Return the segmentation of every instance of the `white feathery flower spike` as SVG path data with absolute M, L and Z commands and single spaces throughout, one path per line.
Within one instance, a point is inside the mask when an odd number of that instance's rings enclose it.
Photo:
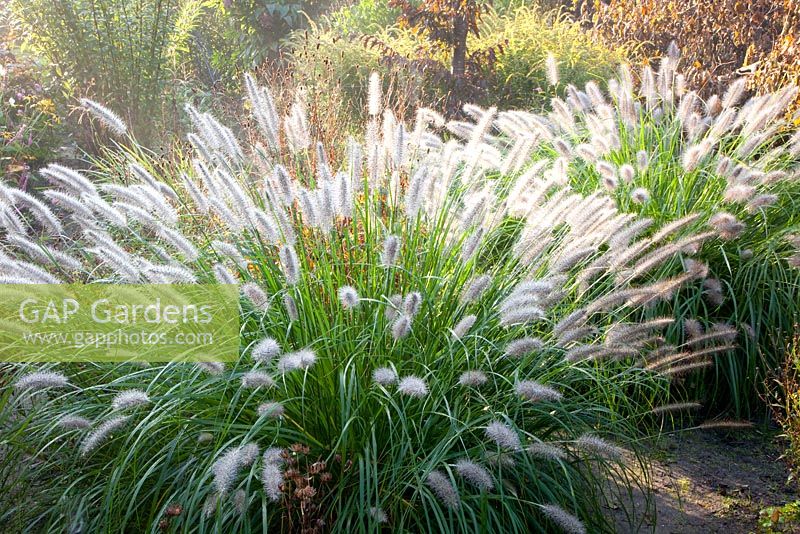
M 411 375 L 403 378 L 399 381 L 397 388 L 398 392 L 411 397 L 420 398 L 427 396 L 429 391 L 426 383 L 422 378 Z
M 279 359 L 277 366 L 279 372 L 284 373 L 299 369 L 308 369 L 313 366 L 317 358 L 316 354 L 311 349 L 306 349 L 295 352 L 286 354 Z
M 505 351 L 505 356 L 513 358 L 520 358 L 543 348 L 543 341 L 536 338 L 522 338 L 513 341 L 508 344 Z
M 241 379 L 242 387 L 253 389 L 263 387 L 267 388 L 272 387 L 275 385 L 273 378 L 263 371 L 257 370 L 251 370 L 242 375 Z
M 279 343 L 273 338 L 266 338 L 261 340 L 252 348 L 251 353 L 253 360 L 257 362 L 267 363 L 276 357 L 281 354 L 281 348 Z
M 359 306 L 360 300 L 358 293 L 352 286 L 341 286 L 337 292 L 339 300 L 343 308 L 347 310 L 353 310 Z
M 388 298 L 388 303 L 386 303 L 384 315 L 388 321 L 392 321 L 396 319 L 399 315 L 400 311 L 403 307 L 403 299 L 402 295 L 396 294 Z
M 462 293 L 461 298 L 461 303 L 470 303 L 479 299 L 489 286 L 493 278 L 489 275 L 481 275 L 469 281 Z
M 385 267 L 391 267 L 395 265 L 398 258 L 400 246 L 400 240 L 398 236 L 394 235 L 390 235 L 385 238 L 381 258 L 381 264 Z
M 640 172 L 645 172 L 648 168 L 650 160 L 649 153 L 645 150 L 641 150 L 637 152 L 636 157 L 637 167 Z
M 204 503 L 203 508 L 203 516 L 207 518 L 213 516 L 216 511 L 218 506 L 220 502 L 220 495 L 216 492 L 212 492 L 214 493 L 209 494 Z
M 24 376 L 18 379 L 13 386 L 17 389 L 24 390 L 35 391 L 48 388 L 61 388 L 68 387 L 70 384 L 68 379 L 64 374 L 53 371 L 39 371 Z
M 238 281 L 234 274 L 230 272 L 230 270 L 222 264 L 218 263 L 213 266 L 213 272 L 216 279 L 220 284 L 236 285 Z
M 516 384 L 515 389 L 518 395 L 529 401 L 559 401 L 563 396 L 560 392 L 550 387 L 546 386 L 534 381 L 521 381 Z
M 296 285 L 300 280 L 301 276 L 299 260 L 295 251 L 294 248 L 288 245 L 284 245 L 280 250 L 280 263 L 288 284 L 291 285 Z
M 243 467 L 248 467 L 252 465 L 258 457 L 260 450 L 258 445 L 253 442 L 249 442 L 242 446 L 241 447 L 241 461 Z
M 732 83 L 728 88 L 722 99 L 722 108 L 729 108 L 737 105 L 744 94 L 747 82 L 746 78 L 740 78 Z
M 127 126 L 123 120 L 115 113 L 106 107 L 94 101 L 83 97 L 80 101 L 82 106 L 96 118 L 109 130 L 113 133 L 119 136 L 124 136 L 127 132 Z
M 558 63 L 556 57 L 551 53 L 547 55 L 545 62 L 546 72 L 547 81 L 549 85 L 554 87 L 559 84 L 559 72 Z
M 543 514 L 560 528 L 567 534 L 586 534 L 587 531 L 583 523 L 576 517 L 557 505 L 548 504 L 546 505 L 540 505 Z
M 91 421 L 86 418 L 80 416 L 72 415 L 65 415 L 60 418 L 57 423 L 61 428 L 70 429 L 82 429 L 87 428 L 91 426 Z
M 33 196 L 23 191 L 16 189 L 9 189 L 9 196 L 13 204 L 25 206 L 33 216 L 49 233 L 53 237 L 58 237 L 64 234 L 64 230 L 63 225 L 52 211 L 42 202 Z
M 608 442 L 597 436 L 590 434 L 586 434 L 579 437 L 575 442 L 576 446 L 587 452 L 607 458 L 620 458 L 623 454 L 622 449 Z
M 371 72 L 369 79 L 368 102 L 368 112 L 370 116 L 377 117 L 382 112 L 382 91 L 380 75 L 376 72 Z
M 553 444 L 541 442 L 534 442 L 526 448 L 526 452 L 530 455 L 534 457 L 551 461 L 558 461 L 566 458 L 566 452 L 560 447 Z
M 258 406 L 257 411 L 260 416 L 265 416 L 271 418 L 278 419 L 282 418 L 285 412 L 285 407 L 280 403 L 271 401 L 263 403 Z
M 382 509 L 378 507 L 371 507 L 369 510 L 369 514 L 372 519 L 379 523 L 383 524 L 388 522 L 388 517 L 386 513 Z
M 395 340 L 399 340 L 405 337 L 410 333 L 411 329 L 411 320 L 409 316 L 405 314 L 397 316 L 392 326 L 392 335 Z
M 648 190 L 644 188 L 637 188 L 632 191 L 630 195 L 631 199 L 634 203 L 642 205 L 648 203 L 650 199 L 650 194 Z
M 299 315 L 296 303 L 293 297 L 287 293 L 283 297 L 284 307 L 288 316 L 291 321 L 296 321 L 299 319 Z
M 40 173 L 47 178 L 49 182 L 56 186 L 64 187 L 70 192 L 74 193 L 80 196 L 86 195 L 94 198 L 99 198 L 98 192 L 93 182 L 79 172 L 64 166 L 52 163 L 45 168 L 40 170 Z
M 452 332 L 454 339 L 459 340 L 463 338 L 467 334 L 474 324 L 478 318 L 474 315 L 467 315 L 453 327 Z
M 393 368 L 387 367 L 382 367 L 374 370 L 372 376 L 374 382 L 380 385 L 384 386 L 388 386 L 397 383 L 398 379 L 397 372 Z
M 243 489 L 238 489 L 234 494 L 233 499 L 234 505 L 234 509 L 240 514 L 244 514 L 246 511 L 248 502 L 247 501 L 247 492 Z
M 466 371 L 461 374 L 459 378 L 459 384 L 464 387 L 480 387 L 488 382 L 488 378 L 485 373 L 475 370 L 470 371 Z
M 212 466 L 211 470 L 214 477 L 213 482 L 217 494 L 221 495 L 225 495 L 231 490 L 240 470 L 245 466 L 247 454 L 243 447 L 232 447 L 216 459 Z
M 227 242 L 218 240 L 214 240 L 211 244 L 214 251 L 223 259 L 228 260 L 240 268 L 244 269 L 248 267 L 248 262 L 237 248 L 237 247 Z
M 225 369 L 224 363 L 218 362 L 209 361 L 207 362 L 198 362 L 196 366 L 208 374 L 213 376 L 220 375 Z
M 491 491 L 494 487 L 494 483 L 490 473 L 486 468 L 468 459 L 461 459 L 455 465 L 456 472 L 472 485 L 482 490 Z
M 492 421 L 485 429 L 486 437 L 492 440 L 501 448 L 516 451 L 522 448 L 521 442 L 517 433 L 511 428 L 505 424 L 499 421 Z
M 449 508 L 456 509 L 460 506 L 460 498 L 457 490 L 453 485 L 448 476 L 437 469 L 429 473 L 426 481 L 428 486 L 442 503 Z
M 120 410 L 132 408 L 150 403 L 150 397 L 144 392 L 137 389 L 131 389 L 120 392 L 116 395 L 112 401 L 112 405 L 115 410 Z
M 265 494 L 266 494 L 270 501 L 277 502 L 280 500 L 282 493 L 283 479 L 284 481 L 283 471 L 280 465 L 273 463 L 264 462 L 261 475 L 261 479 Z
M 102 423 L 94 430 L 86 436 L 81 445 L 80 450 L 82 456 L 87 456 L 90 454 L 105 441 L 110 437 L 113 432 L 120 428 L 129 420 L 129 416 L 117 416 L 107 420 Z
M 421 293 L 417 292 L 412 292 L 407 294 L 403 302 L 403 307 L 406 314 L 410 317 L 414 317 L 419 312 L 421 305 L 422 301 L 422 297 Z
M 248 298 L 255 308 L 261 311 L 268 311 L 270 304 L 269 297 L 263 289 L 259 285 L 254 282 L 247 282 L 241 286 L 241 292 Z

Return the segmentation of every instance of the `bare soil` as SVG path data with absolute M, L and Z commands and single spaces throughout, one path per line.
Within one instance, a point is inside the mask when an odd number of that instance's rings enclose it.
M 662 438 L 648 453 L 651 464 L 649 486 L 655 506 L 654 515 L 643 491 L 634 491 L 631 502 L 620 502 L 608 511 L 614 519 L 618 532 L 655 532 L 659 534 L 686 533 L 718 533 L 733 534 L 759 532 L 759 511 L 769 506 L 779 506 L 799 500 L 797 483 L 789 481 L 790 471 L 781 456 L 783 449 L 774 437 L 752 430 L 719 431 L 709 430 L 697 430 Z M 783 532 L 800 532 L 800 528 L 789 527 Z

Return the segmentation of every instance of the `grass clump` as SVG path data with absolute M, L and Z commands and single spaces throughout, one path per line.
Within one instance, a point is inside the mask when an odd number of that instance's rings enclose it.
M 704 284 L 696 293 L 675 298 L 671 309 L 679 316 L 702 316 L 704 324 L 679 334 L 679 340 L 702 336 L 705 328 L 724 321 L 743 333 L 738 351 L 717 357 L 717 364 L 704 380 L 686 382 L 694 398 L 708 399 L 721 408 L 731 408 L 743 415 L 757 403 L 768 372 L 780 366 L 783 339 L 790 335 L 799 313 L 800 264 L 798 158 L 800 151 L 800 137 L 784 113 L 796 96 L 797 88 L 790 86 L 769 94 L 746 99 L 744 79 L 732 83 L 723 94 L 702 98 L 686 88 L 684 76 L 677 70 L 681 52 L 673 45 L 669 55 L 635 73 L 623 65 L 618 76 L 607 81 L 608 93 L 592 82 L 582 90 L 567 84 L 565 98 L 552 99 L 551 110 L 529 121 L 518 135 L 518 144 L 528 143 L 539 147 L 531 165 L 533 172 L 556 172 L 583 194 L 605 190 L 622 210 L 650 220 L 656 228 L 671 224 L 717 235 L 703 243 L 686 242 L 680 251 L 684 262 L 703 272 Z M 620 278 L 647 278 L 664 274 L 656 264 L 649 263 L 628 269 L 616 268 Z
M 400 13 L 400 9 L 390 6 L 386 0 L 360 0 L 350 5 L 346 5 L 331 13 L 325 17 L 325 25 L 331 29 L 341 33 L 346 36 L 358 36 L 368 34 L 378 34 L 387 28 L 395 24 Z
M 670 316 L 639 322 L 637 310 L 671 298 L 685 287 L 697 289 L 703 273 L 690 266 L 647 281 L 615 277 L 608 263 L 629 266 L 633 259 L 670 264 L 686 243 L 714 239 L 709 233 L 691 234 L 673 225 L 645 238 L 637 237 L 643 221 L 617 209 L 606 194 L 577 195 L 558 171 L 519 173 L 530 159 L 532 146 L 518 144 L 534 114 L 466 106 L 471 121 L 446 123 L 430 109 L 419 109 L 414 127 L 407 127 L 383 106 L 379 80 L 373 78 L 363 141 L 351 140 L 340 165 L 309 131 L 303 91 L 285 111 L 277 107 L 269 91 L 247 78 L 247 89 L 259 136 L 246 147 L 211 116 L 186 107 L 194 126 L 192 171 L 157 177 L 132 160 L 121 185 L 105 172 L 90 179 L 55 164 L 41 172 L 50 185 L 40 206 L 9 186 L 2 189 L 5 236 L 2 264 L 5 275 L 21 282 L 241 283 L 241 356 L 235 364 L 5 366 L 1 411 L 4 521 L 26 531 L 76 525 L 87 530 L 141 531 L 374 530 L 383 527 L 406 531 L 612 531 L 601 510 L 606 494 L 635 485 L 622 448 L 638 439 L 636 424 L 664 399 L 671 379 L 710 364 L 710 354 L 730 348 L 732 333 L 722 327 L 681 346 L 666 345 L 660 332 L 677 326 Z M 99 119 L 121 131 L 110 111 L 93 104 Z M 138 153 L 129 135 L 120 142 L 129 158 Z M 456 137 L 441 138 L 444 127 Z

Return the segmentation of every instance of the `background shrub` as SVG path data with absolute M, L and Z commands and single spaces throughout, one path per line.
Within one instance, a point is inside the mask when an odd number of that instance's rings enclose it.
M 491 73 L 486 74 L 492 78 L 490 102 L 485 104 L 532 109 L 540 108 L 553 95 L 547 81 L 545 61 L 550 54 L 556 59 L 560 73 L 560 83 L 557 89 L 561 90 L 569 84 L 580 86 L 591 80 L 606 80 L 625 57 L 622 52 L 610 48 L 587 35 L 577 23 L 558 11 L 544 12 L 535 7 L 520 7 L 503 14 L 493 12 L 485 18 L 481 38 L 475 46 L 484 48 L 501 42 L 503 48 Z
M 439 108 L 447 98 L 450 88 L 434 69 L 426 69 L 426 62 L 433 62 L 440 68 L 447 68 L 450 59 L 444 51 L 434 50 L 426 40 L 410 31 L 392 25 L 377 32 L 377 25 L 355 26 L 356 30 L 345 31 L 339 23 L 347 18 L 348 9 L 333 13 L 324 23 L 307 33 L 297 33 L 293 38 L 291 64 L 299 82 L 316 87 L 322 94 L 341 90 L 357 112 L 364 109 L 367 76 L 373 71 L 380 73 L 387 88 L 392 87 L 399 102 L 408 101 L 404 108 L 411 109 L 419 102 Z M 561 90 L 569 83 L 583 83 L 606 78 L 624 55 L 607 48 L 582 32 L 578 24 L 554 12 L 545 14 L 537 8 L 522 7 L 505 14 L 491 11 L 482 18 L 480 37 L 468 39 L 469 53 L 502 45 L 493 69 L 483 73 L 485 87 L 492 89 L 477 99 L 476 104 L 533 109 L 542 107 L 554 93 L 546 85 L 545 60 L 552 53 L 562 71 L 563 82 L 557 89 Z
M 0 7 L 0 17 L 7 16 L 0 24 L 0 171 L 6 180 L 25 185 L 31 176 L 31 171 L 36 169 L 46 160 L 52 158 L 59 148 L 71 143 L 63 119 L 67 111 L 64 102 L 68 96 L 68 88 L 62 88 L 45 67 L 38 63 L 35 57 L 23 53 L 16 47 L 18 36 L 14 27 L 10 23 L 6 7 Z
M 130 2 L 126 0 L 75 0 L 54 2 L 43 0 L 12 0 L 11 11 L 21 26 L 31 48 L 48 59 L 64 82 L 77 84 L 80 92 L 94 94 L 115 106 L 134 127 L 152 123 L 153 114 L 157 117 L 163 112 L 165 89 L 172 85 L 170 70 L 185 59 L 186 44 L 205 4 L 204 0 L 157 0 L 150 2 Z
M 786 344 L 784 358 L 781 368 L 774 371 L 768 384 L 769 395 L 768 399 L 775 419 L 780 425 L 784 436 L 788 442 L 787 460 L 791 463 L 795 473 L 800 472 L 800 333 L 795 333 L 794 337 Z
M 612 0 L 605 2 L 595 0 L 593 22 L 596 29 L 604 38 L 617 45 L 626 46 L 643 60 L 661 55 L 672 41 L 677 42 L 683 53 L 683 69 L 690 87 L 708 94 L 719 93 L 735 78 L 737 69 L 761 58 L 772 49 L 777 40 L 783 24 L 785 14 L 780 2 L 768 0 Z
M 324 17 L 324 25 L 331 29 L 349 37 L 357 37 L 363 35 L 378 34 L 395 24 L 400 13 L 399 9 L 390 6 L 388 0 L 358 0 L 350 5 L 346 5 Z
M 233 30 L 232 37 L 239 42 L 242 61 L 246 69 L 257 65 L 280 50 L 283 40 L 294 30 L 306 27 L 308 19 L 316 19 L 318 15 L 331 6 L 330 2 L 317 0 L 222 0 L 224 13 L 230 20 Z
M 309 32 L 300 32 L 293 35 L 290 56 L 291 72 L 297 84 L 307 87 L 323 100 L 330 95 L 341 95 L 341 99 L 347 106 L 345 116 L 360 116 L 366 108 L 369 76 L 371 72 L 379 72 L 385 92 L 391 95 L 398 112 L 402 115 L 423 101 L 432 105 L 443 96 L 426 83 L 425 73 L 398 62 L 386 60 L 379 46 L 371 46 L 360 36 L 343 34 L 335 30 L 314 25 Z M 410 59 L 416 58 L 426 44 L 409 31 L 392 26 L 371 36 L 396 52 Z
M 770 51 L 760 62 L 751 83 L 752 89 L 758 92 L 766 90 L 775 90 L 781 87 L 792 85 L 800 85 L 800 32 L 800 3 L 796 0 L 783 0 L 784 19 L 780 32 L 774 45 Z M 798 98 L 789 112 L 794 113 L 800 110 L 800 98 Z M 795 117 L 796 122 L 800 117 Z

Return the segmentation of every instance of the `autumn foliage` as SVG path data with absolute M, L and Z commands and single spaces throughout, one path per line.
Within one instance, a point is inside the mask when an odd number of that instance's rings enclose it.
M 760 63 L 752 82 L 753 88 L 758 91 L 763 91 L 787 85 L 800 85 L 800 0 L 784 0 L 782 9 L 784 14 L 783 24 L 777 40 L 771 50 Z M 800 110 L 800 99 L 795 100 L 794 111 Z
M 679 45 L 683 55 L 682 66 L 690 86 L 707 94 L 720 92 L 730 81 L 738 76 L 737 71 L 771 54 L 776 45 L 780 44 L 781 33 L 792 3 L 796 15 L 798 2 L 790 0 L 785 3 L 768 0 L 612 0 L 606 3 L 595 0 L 592 18 L 596 30 L 605 38 L 616 44 L 629 45 L 636 56 L 643 58 L 658 57 L 673 40 Z

